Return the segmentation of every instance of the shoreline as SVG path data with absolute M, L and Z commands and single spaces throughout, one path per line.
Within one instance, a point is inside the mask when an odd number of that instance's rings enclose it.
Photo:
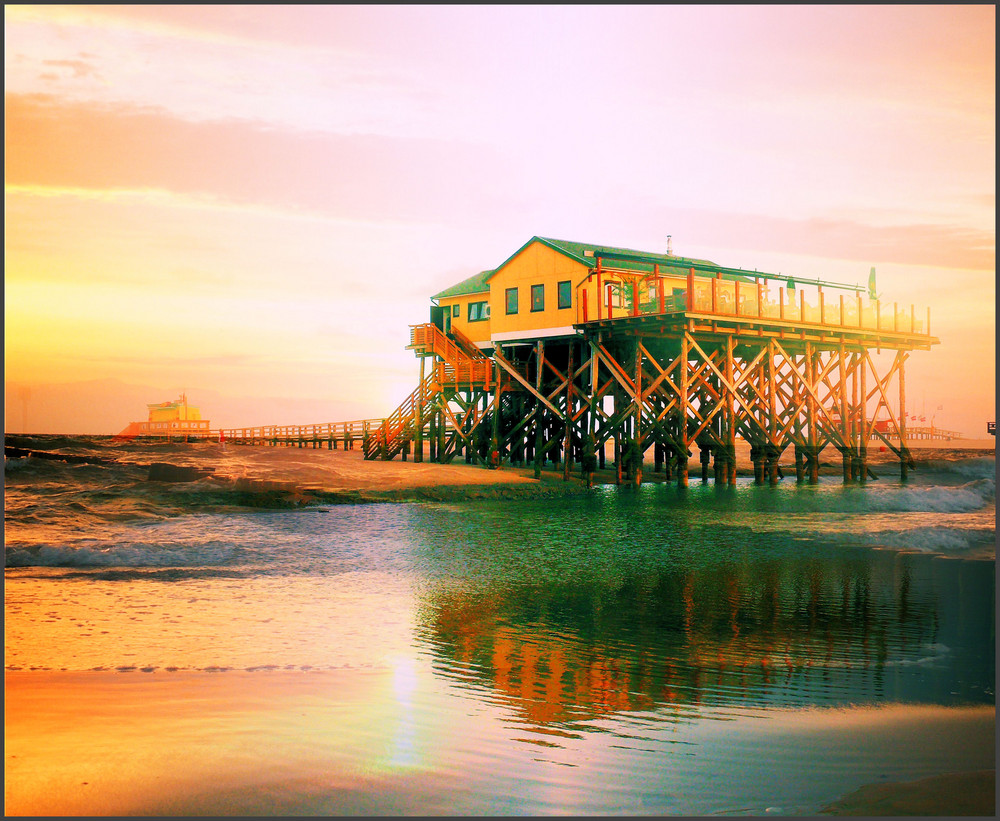
M 157 449 L 149 450 L 149 479 L 167 482 L 208 481 L 231 492 L 234 505 L 256 507 L 295 507 L 312 504 L 447 502 L 487 499 L 555 498 L 588 493 L 587 482 L 575 463 L 566 479 L 561 466 L 545 463 L 537 480 L 533 466 L 501 465 L 497 470 L 466 462 L 463 455 L 446 464 L 425 461 L 401 460 L 365 460 L 361 450 L 255 446 L 203 442 L 180 445 L 167 452 Z M 929 462 L 973 458 L 996 458 L 993 439 L 956 442 L 921 440 L 910 447 L 916 475 Z M 899 458 L 884 445 L 870 450 L 867 463 L 876 477 L 868 483 L 899 480 Z M 843 469 L 838 453 L 830 446 L 821 454 L 820 477 L 841 477 Z M 738 440 L 736 475 L 742 481 L 755 476 L 748 443 Z M 612 452 L 606 454 L 605 468 L 594 471 L 594 487 L 617 484 Z M 642 470 L 642 485 L 671 483 L 663 470 L 656 472 L 649 451 Z M 699 450 L 692 446 L 689 464 L 689 484 L 703 485 Z M 788 450 L 779 464 L 782 484 L 795 483 L 795 467 Z M 11 450 L 26 451 L 16 459 L 36 458 L 35 453 L 12 445 Z M 98 461 L 97 457 L 67 456 L 64 461 Z M 712 468 L 708 484 L 714 484 Z M 53 454 L 38 458 L 53 459 Z
M 260 476 L 238 478 L 234 483 L 246 505 L 280 503 L 283 498 L 287 504 L 341 504 L 409 502 L 450 502 L 484 499 L 554 498 L 588 493 L 587 483 L 577 464 L 572 466 L 569 477 L 564 479 L 563 469 L 547 462 L 536 480 L 534 467 L 503 465 L 496 470 L 465 462 L 462 456 L 447 464 L 396 460 L 365 460 L 359 449 L 353 451 L 243 446 L 229 446 L 242 456 L 272 455 Z M 933 442 L 911 450 L 917 474 L 929 462 L 971 458 L 995 458 L 995 448 L 980 445 L 965 448 L 941 447 Z M 871 453 L 868 464 L 879 478 L 874 480 L 898 481 L 899 460 L 891 451 Z M 737 444 L 737 478 L 753 478 L 754 471 L 746 442 Z M 605 467 L 594 472 L 593 486 L 616 485 L 616 470 L 610 457 Z M 670 484 L 664 471 L 655 472 L 651 459 L 643 464 L 642 484 Z M 689 463 L 689 484 L 701 486 L 701 465 L 695 448 Z M 842 464 L 822 459 L 819 476 L 842 476 Z M 794 462 L 781 462 L 784 483 L 796 483 Z M 294 471 L 304 478 L 289 482 L 280 464 L 294 461 Z
M 291 708 L 296 713 L 312 710 L 336 688 L 329 710 L 363 701 L 368 688 L 391 681 L 394 672 L 388 667 L 346 670 L 283 669 L 198 671 L 187 670 L 5 671 L 6 809 L 9 815 L 65 815 L 180 814 L 245 815 L 251 797 L 254 814 L 283 810 L 283 814 L 308 814 L 314 795 L 290 791 L 268 803 L 268 787 L 248 760 L 229 758 L 226 745 L 198 747 L 191 758 L 170 772 L 135 783 L 136 773 L 153 773 L 161 764 L 162 751 L 145 743 L 150 728 L 159 731 L 168 750 L 177 753 L 186 746 L 193 728 L 205 722 L 224 735 L 239 726 L 253 733 L 280 732 Z M 914 780 L 867 783 L 814 810 L 817 816 L 995 816 L 995 769 L 944 772 Z M 335 802 L 377 787 L 345 771 L 329 797 Z M 190 792 L 209 772 L 219 779 L 219 794 Z M 105 754 L 96 757 L 83 754 L 108 721 L 117 728 L 96 744 Z M 289 756 L 286 766 L 309 768 L 311 761 Z M 232 805 L 227 798 L 242 798 Z

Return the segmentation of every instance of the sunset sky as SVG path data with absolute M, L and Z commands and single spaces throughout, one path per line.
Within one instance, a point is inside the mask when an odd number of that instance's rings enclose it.
M 533 235 L 663 252 L 671 234 L 674 252 L 727 265 L 863 284 L 874 265 L 883 299 L 930 309 L 936 349 L 913 354 L 907 369 L 907 402 L 938 425 L 981 438 L 995 414 L 995 8 L 991 6 L 6 6 L 5 13 L 5 302 L 6 432 L 114 433 L 183 390 L 215 427 L 324 422 L 385 416 L 416 386 L 420 365 L 406 346 L 409 325 L 428 320 L 429 295 L 504 260 Z

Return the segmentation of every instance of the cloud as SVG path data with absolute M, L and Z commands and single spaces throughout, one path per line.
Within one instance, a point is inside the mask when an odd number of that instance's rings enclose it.
M 60 102 L 47 95 L 7 95 L 5 99 L 6 131 L 6 181 L 7 185 L 103 189 L 126 188 L 156 188 L 191 194 L 207 194 L 238 203 L 260 203 L 287 208 L 316 210 L 333 216 L 411 221 L 466 221 L 483 217 L 499 206 L 505 171 L 502 160 L 490 151 L 464 143 L 435 139 L 291 132 L 233 120 L 195 123 L 176 118 L 154 108 Z
M 51 59 L 42 61 L 43 65 L 56 68 L 67 68 L 71 70 L 74 78 L 80 78 L 89 77 L 98 78 L 101 76 L 90 59 Z M 45 76 L 53 76 L 51 75 L 42 75 Z
M 798 220 L 754 214 L 677 209 L 650 204 L 647 209 L 631 214 L 632 230 L 643 228 L 664 237 L 671 232 L 676 241 L 682 237 L 684 244 L 814 256 L 831 259 L 870 261 L 873 265 L 890 263 L 954 269 L 995 271 L 995 233 L 958 225 L 923 223 L 879 225 L 859 220 L 812 218 Z

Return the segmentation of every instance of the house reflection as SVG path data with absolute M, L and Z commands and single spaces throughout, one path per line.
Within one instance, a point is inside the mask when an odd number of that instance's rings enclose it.
M 619 712 L 663 708 L 828 706 L 902 700 L 934 701 L 948 669 L 933 658 L 938 620 L 936 598 L 914 588 L 906 561 L 889 568 L 863 562 L 826 563 L 781 561 L 717 566 L 632 578 L 615 585 L 546 584 L 482 589 L 440 589 L 424 600 L 422 634 L 434 654 L 437 670 L 461 686 L 487 688 L 494 697 L 513 706 L 523 718 L 535 725 L 572 724 Z

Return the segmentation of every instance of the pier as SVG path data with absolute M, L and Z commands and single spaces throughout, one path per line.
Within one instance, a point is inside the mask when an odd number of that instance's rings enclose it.
M 795 276 L 728 268 L 703 260 L 534 237 L 497 268 L 484 271 L 432 297 L 430 322 L 411 326 L 409 347 L 420 361 L 417 387 L 386 419 L 321 426 L 224 430 L 226 440 L 249 444 L 293 444 L 317 447 L 360 441 L 367 459 L 415 458 L 448 463 L 457 457 L 488 467 L 510 464 L 534 467 L 537 476 L 546 462 L 590 477 L 611 455 L 618 481 L 639 484 L 650 452 L 654 471 L 687 487 L 690 460 L 697 450 L 701 482 L 736 483 L 736 437 L 749 442 L 756 483 L 776 483 L 780 458 L 792 449 L 797 482 L 817 483 L 821 453 L 829 447 L 839 453 L 845 482 L 867 482 L 869 444 L 877 442 L 898 456 L 902 480 L 914 465 L 907 444 L 905 365 L 914 351 L 929 349 L 940 341 L 931 335 L 930 310 L 883 300 L 874 292 L 874 269 L 868 288 Z

